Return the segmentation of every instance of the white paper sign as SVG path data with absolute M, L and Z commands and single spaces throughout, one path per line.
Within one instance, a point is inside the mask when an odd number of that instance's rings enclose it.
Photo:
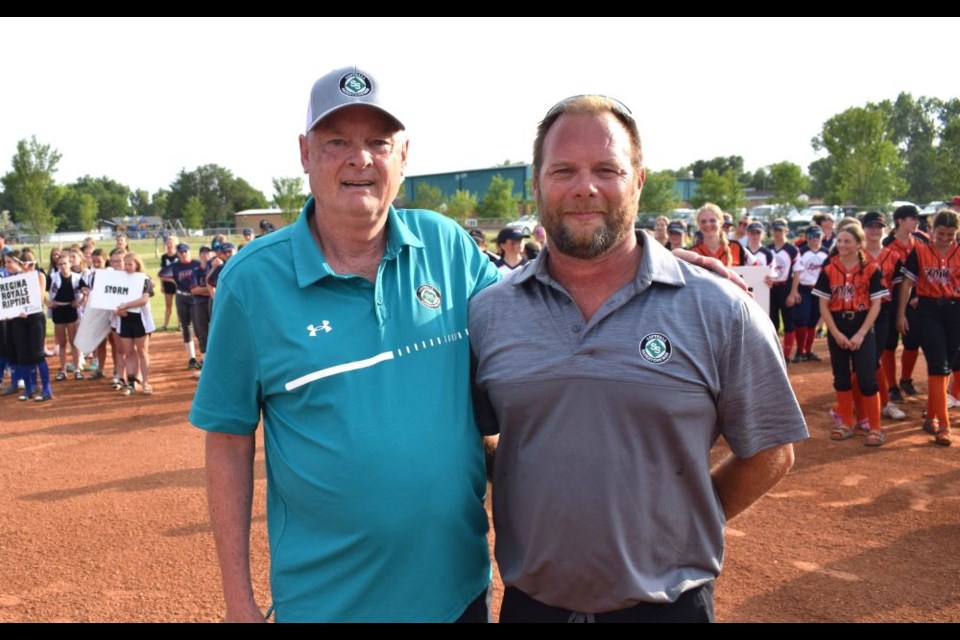
M 74 345 L 84 353 L 90 353 L 96 350 L 100 343 L 110 334 L 113 315 L 112 311 L 87 307 L 80 320 L 74 340 Z
M 745 281 L 755 300 L 769 317 L 769 313 L 770 288 L 764 281 L 765 277 L 771 275 L 771 270 L 769 266 L 735 266 L 729 268 L 733 271 L 741 275 Z
M 146 273 L 136 273 L 130 274 L 120 270 L 97 270 L 95 274 L 93 285 L 90 295 L 89 307 L 98 309 L 115 310 L 120 304 L 140 298 L 143 294 L 144 281 L 146 277 Z
M 23 313 L 30 314 L 42 311 L 42 300 L 38 275 L 34 272 L 27 272 L 5 278 L 0 278 L 0 319 L 18 318 Z

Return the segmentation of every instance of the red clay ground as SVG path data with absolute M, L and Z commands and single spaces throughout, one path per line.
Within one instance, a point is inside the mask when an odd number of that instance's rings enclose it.
M 155 396 L 123 398 L 100 381 L 55 382 L 56 401 L 39 405 L 0 397 L 0 621 L 216 621 L 222 614 L 219 578 L 206 511 L 203 477 L 203 435 L 185 422 L 194 387 L 178 334 L 155 334 L 153 344 Z M 828 363 L 791 365 L 790 374 L 810 424 L 811 439 L 798 447 L 796 469 L 770 495 L 729 526 L 726 565 L 715 594 L 719 621 L 960 621 L 960 443 L 950 448 L 935 447 L 919 429 L 923 396 L 905 405 L 909 421 L 887 424 L 888 444 L 878 450 L 867 449 L 860 438 L 840 443 L 829 441 L 827 409 L 833 399 Z M 258 459 L 252 545 L 256 593 L 264 608 L 269 601 L 261 448 Z

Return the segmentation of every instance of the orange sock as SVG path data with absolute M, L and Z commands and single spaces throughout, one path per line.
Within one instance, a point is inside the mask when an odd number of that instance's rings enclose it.
M 901 380 L 911 380 L 912 376 L 919 353 L 919 350 L 907 350 L 905 349 L 902 354 L 901 362 L 902 364 Z
M 876 377 L 880 398 L 881 408 L 887 406 L 890 402 L 889 390 L 888 387 L 885 374 L 882 366 L 878 366 L 876 372 Z
M 938 376 L 930 375 L 928 378 L 928 404 L 929 408 L 928 413 L 928 418 L 932 416 L 937 418 L 940 424 L 941 429 L 950 429 L 946 397 L 948 380 L 947 376 Z
M 852 391 L 836 391 L 837 400 L 838 400 L 839 411 L 843 424 L 847 426 L 853 426 L 853 402 Z
M 951 394 L 954 398 L 960 398 L 960 371 L 954 371 L 953 374 Z
M 885 349 L 882 354 L 881 359 L 881 365 L 884 371 L 888 386 L 892 386 L 895 382 L 896 378 L 896 374 L 895 351 Z
M 870 396 L 862 398 L 870 428 L 871 431 L 879 431 L 881 428 L 881 422 L 880 417 L 881 409 L 879 392 Z

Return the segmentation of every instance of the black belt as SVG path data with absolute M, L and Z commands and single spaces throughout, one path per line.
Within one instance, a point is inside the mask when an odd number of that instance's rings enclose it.
M 833 312 L 834 317 L 839 319 L 850 320 L 855 320 L 859 316 L 865 317 L 867 312 L 863 311 L 856 311 L 849 310 L 845 311 L 837 311 Z
M 926 305 L 941 306 L 948 306 L 960 304 L 960 299 L 954 298 L 944 298 L 920 297 L 920 302 Z

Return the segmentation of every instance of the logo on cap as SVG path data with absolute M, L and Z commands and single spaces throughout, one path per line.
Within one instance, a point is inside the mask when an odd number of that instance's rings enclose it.
M 340 91 L 344 94 L 350 97 L 360 97 L 369 94 L 371 90 L 371 84 L 368 78 L 362 74 L 355 72 L 351 72 L 342 77 L 339 84 Z
M 430 309 L 435 309 L 439 308 L 441 300 L 441 294 L 436 288 L 430 285 L 421 285 L 416 292 L 416 296 L 419 302 L 424 306 Z
M 640 355 L 647 361 L 653 364 L 661 364 L 667 361 L 672 354 L 672 347 L 670 341 L 665 335 L 658 333 L 652 333 L 644 337 L 640 342 L 639 347 Z

